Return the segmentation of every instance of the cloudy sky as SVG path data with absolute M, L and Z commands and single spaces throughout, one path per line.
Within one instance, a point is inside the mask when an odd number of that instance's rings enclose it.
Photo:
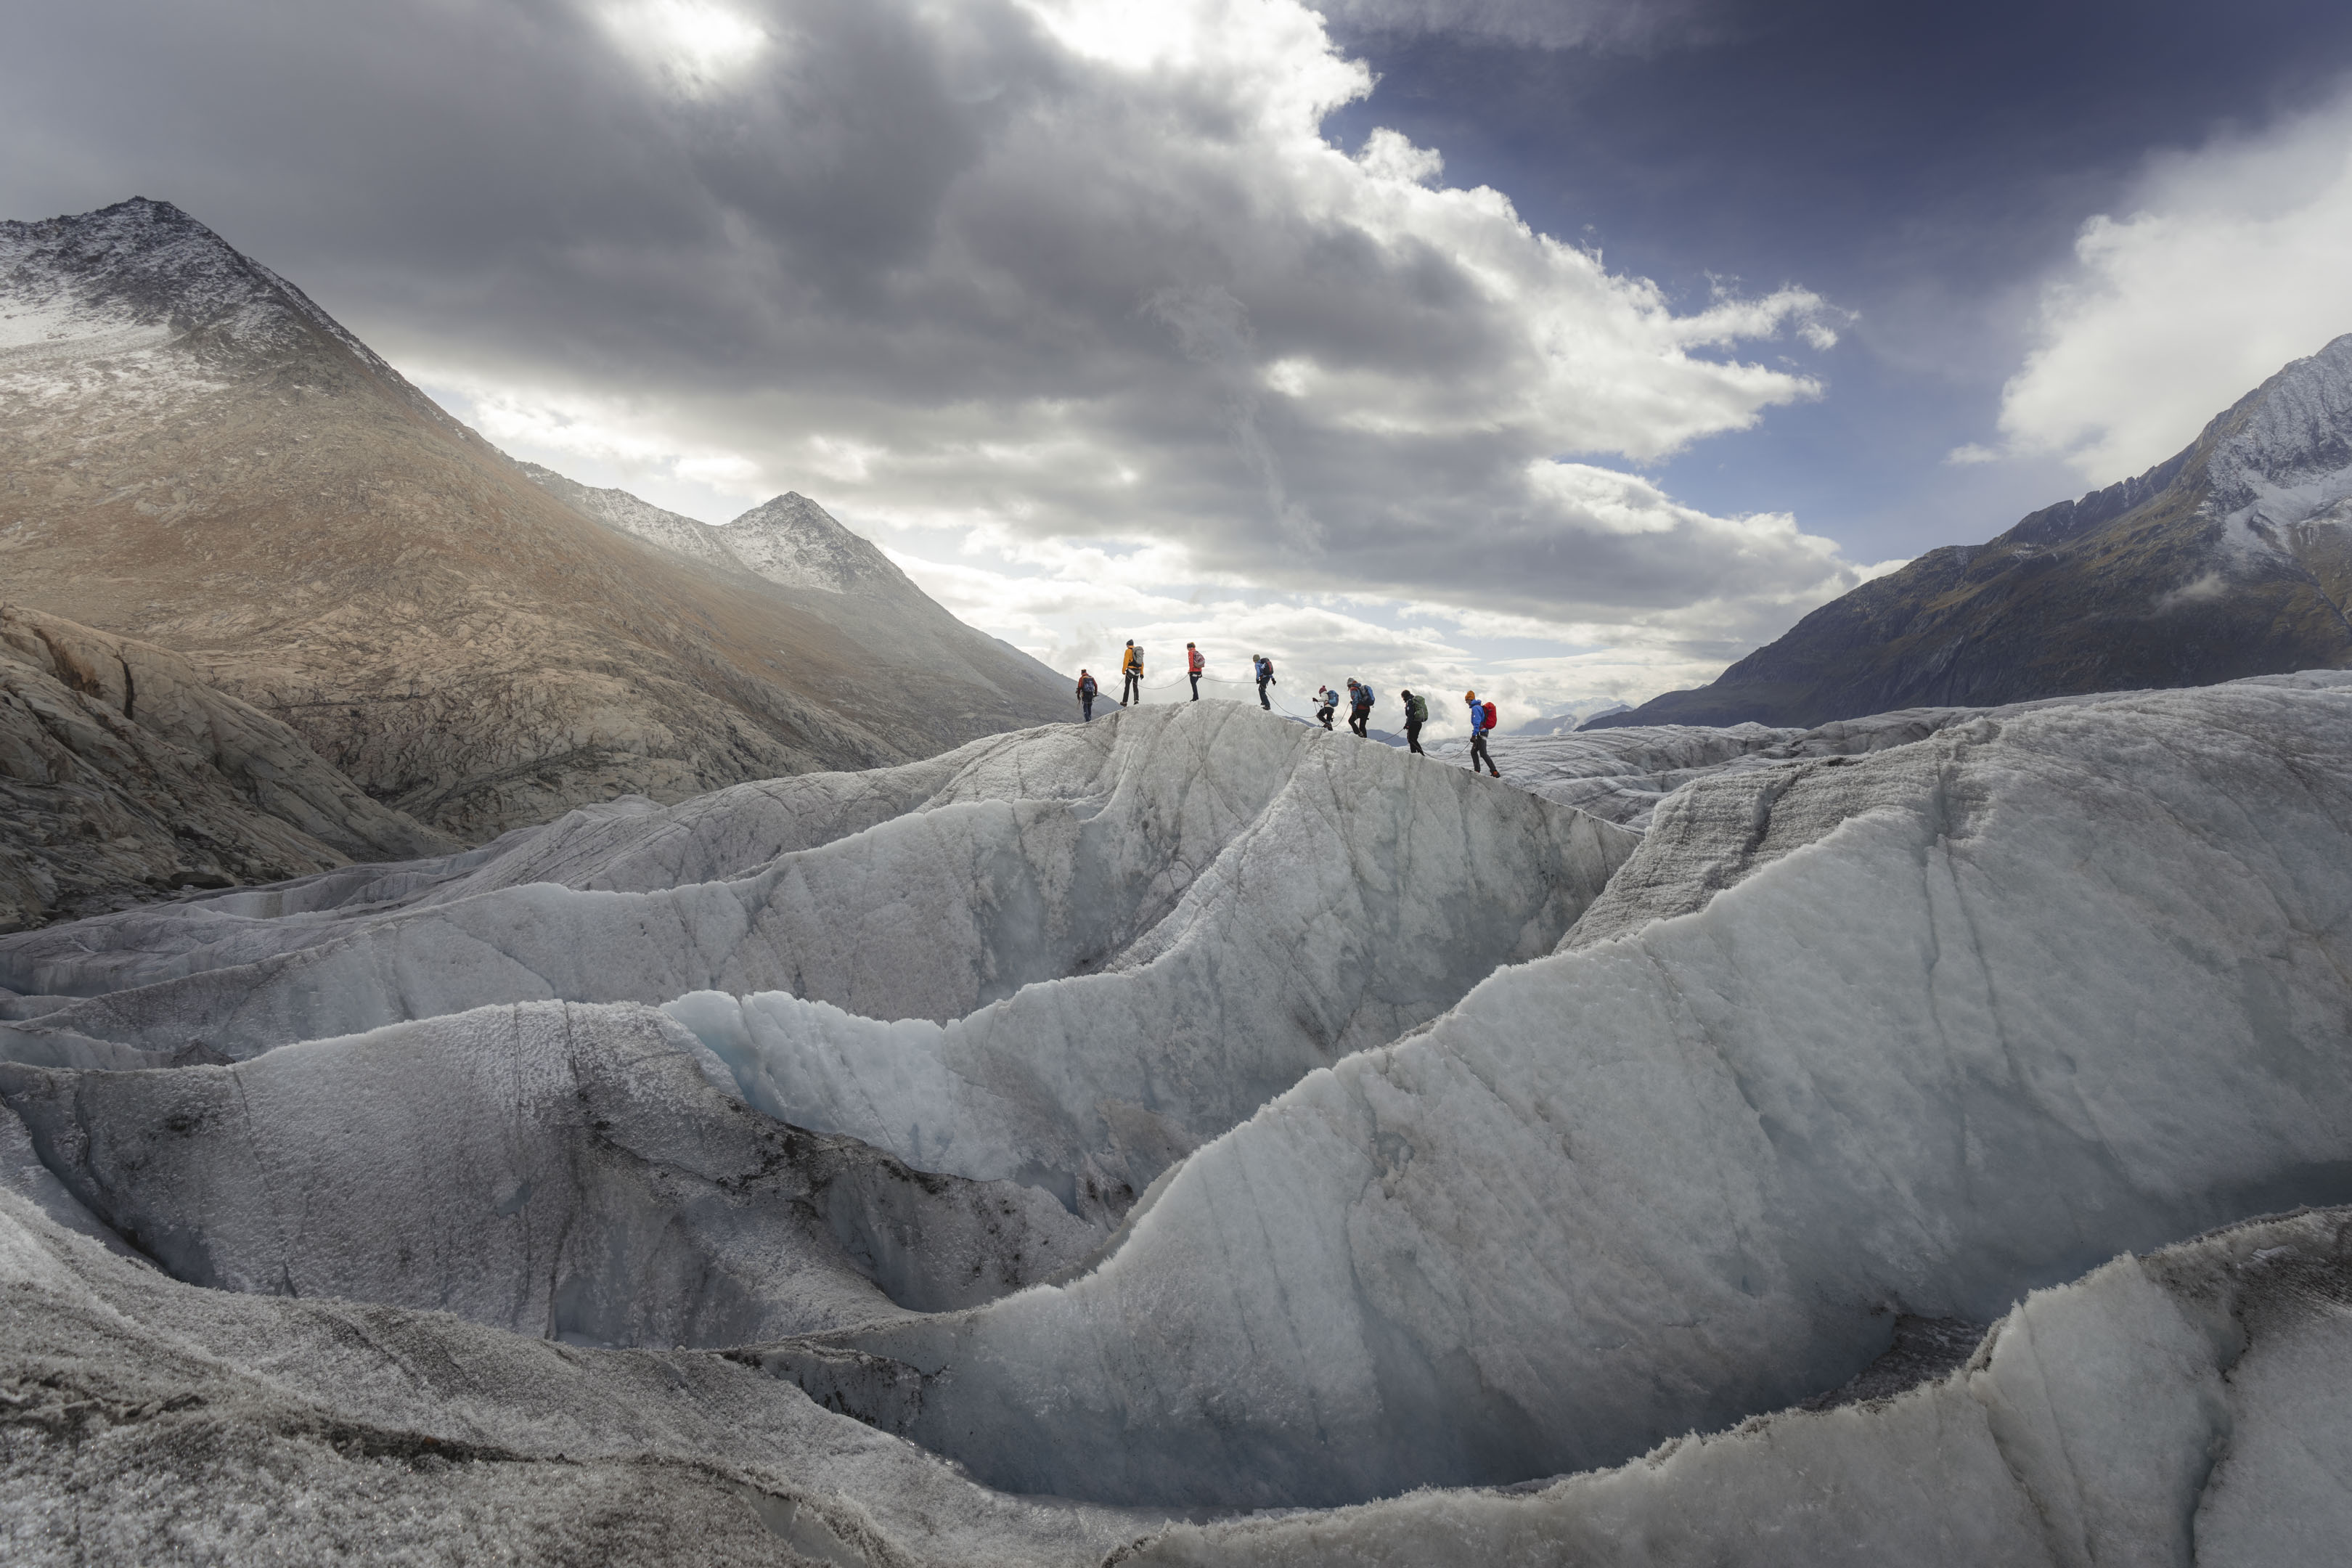
M 715 521 L 787 488 L 818 498 L 966 618 L 1070 669 L 1139 636 L 1167 660 L 1195 637 L 1228 676 L 1262 647 L 1299 699 L 1321 678 L 1499 691 L 1517 716 L 1700 682 L 1822 601 L 1934 544 L 1985 539 L 2028 510 L 2158 462 L 2264 374 L 2352 327 L 2352 14 L 2340 0 L 2041 0 L 1924 8 L 1859 0 L 426 0 L 333 7 L 291 0 L 19 6 L 0 66 L 0 216 L 39 218 L 141 195 L 172 200 L 301 286 L 421 384 L 511 452 Z

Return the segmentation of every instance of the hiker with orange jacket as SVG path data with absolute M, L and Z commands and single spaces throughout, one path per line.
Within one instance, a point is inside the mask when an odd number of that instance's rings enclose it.
M 1204 668 L 1204 658 L 1192 642 L 1186 644 L 1188 669 L 1192 692 L 1192 700 L 1199 701 L 1199 683 Z
M 1120 706 L 1126 709 L 1131 697 L 1136 705 L 1140 706 L 1141 681 L 1144 668 L 1143 651 L 1132 639 L 1128 639 L 1122 660 L 1123 687 Z

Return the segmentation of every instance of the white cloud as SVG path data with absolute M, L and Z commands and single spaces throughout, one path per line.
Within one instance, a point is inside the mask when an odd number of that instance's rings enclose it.
M 740 80 L 770 46 L 771 35 L 759 23 L 733 9 L 704 0 L 622 0 L 603 8 L 599 17 L 622 49 L 675 91 L 688 98 L 707 98 Z
M 2087 481 L 2104 484 L 2147 468 L 2188 445 L 2206 421 L 2288 363 L 2352 329 L 2352 92 L 2322 108 L 2289 120 L 2257 136 L 2221 136 L 2191 153 L 2161 158 L 2147 171 L 2126 216 L 2095 216 L 2079 235 L 2074 269 L 2048 288 L 2041 300 L 2040 342 L 2004 390 L 2000 428 L 2014 452 L 2063 455 Z

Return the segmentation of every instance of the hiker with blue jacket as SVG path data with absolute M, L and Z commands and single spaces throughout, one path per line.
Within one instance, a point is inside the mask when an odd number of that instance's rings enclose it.
M 1349 726 L 1352 731 L 1360 737 L 1368 738 L 1369 719 L 1374 700 L 1372 689 L 1350 678 L 1347 683 L 1351 699 Z
M 1273 660 L 1262 655 L 1253 656 L 1254 674 L 1262 707 L 1269 711 L 1271 707 L 1266 689 L 1268 685 L 1276 683 Z
M 1473 690 L 1465 692 L 1465 702 L 1470 709 L 1472 731 L 1471 771 L 1476 773 L 1482 761 L 1492 776 L 1499 778 L 1499 770 L 1496 768 L 1487 749 L 1487 736 L 1496 721 L 1496 709 L 1491 701 L 1482 704 Z

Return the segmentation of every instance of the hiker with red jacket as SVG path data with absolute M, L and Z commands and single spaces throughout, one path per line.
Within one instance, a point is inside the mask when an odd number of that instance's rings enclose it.
M 1192 700 L 1199 701 L 1199 683 L 1204 668 L 1204 658 L 1192 642 L 1186 644 L 1188 669 L 1192 692 Z
M 1482 761 L 1492 776 L 1499 778 L 1499 770 L 1496 768 L 1487 749 L 1487 735 L 1496 722 L 1496 707 L 1490 701 L 1482 704 L 1474 690 L 1465 692 L 1465 702 L 1470 709 L 1472 734 L 1471 760 L 1474 774 Z
M 1097 682 L 1090 673 L 1082 668 L 1075 691 L 1082 710 L 1082 721 L 1090 723 L 1092 709 L 1098 689 Z

